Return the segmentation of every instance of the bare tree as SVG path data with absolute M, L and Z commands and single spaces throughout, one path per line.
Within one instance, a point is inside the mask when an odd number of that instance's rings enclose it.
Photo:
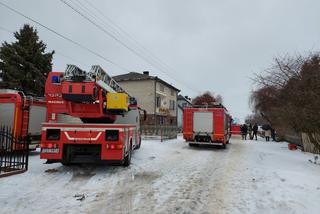
M 222 99 L 221 95 L 214 96 L 214 94 L 208 91 L 196 97 L 192 100 L 193 105 L 211 105 L 218 102 L 218 103 L 222 103 Z
M 308 135 L 312 144 L 320 151 L 320 142 L 314 138 L 314 133 L 320 133 L 320 62 L 320 58 L 319 54 L 314 54 L 307 57 L 298 56 L 296 57 L 288 57 L 276 58 L 272 66 L 263 73 L 255 76 L 254 79 L 258 85 L 257 89 L 252 92 L 250 102 L 253 108 L 257 114 L 261 114 L 265 119 L 271 122 L 273 126 L 286 127 L 294 130 L 298 132 L 303 132 Z

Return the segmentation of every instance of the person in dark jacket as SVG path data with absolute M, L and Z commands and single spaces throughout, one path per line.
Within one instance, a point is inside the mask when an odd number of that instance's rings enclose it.
M 258 125 L 255 123 L 252 129 L 253 133 L 253 139 L 254 137 L 256 141 L 257 139 Z
M 248 130 L 248 126 L 245 124 L 243 124 L 241 128 L 242 138 L 244 140 L 246 140 Z
M 276 133 L 275 129 L 271 127 L 271 137 L 273 141 L 276 141 Z
M 240 125 L 240 129 L 242 140 L 244 140 L 243 129 L 243 125 Z

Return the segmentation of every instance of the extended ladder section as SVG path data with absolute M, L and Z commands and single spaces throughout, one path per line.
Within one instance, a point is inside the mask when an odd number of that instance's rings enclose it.
M 88 76 L 92 79 L 90 80 L 96 81 L 99 86 L 105 90 L 114 93 L 124 93 L 130 96 L 115 80 L 111 77 L 98 65 L 93 65 L 91 68 L 91 69 L 88 74 Z
M 129 106 L 135 105 L 137 104 L 136 99 L 132 97 L 111 77 L 98 65 L 93 65 L 88 73 L 75 65 L 67 65 L 62 84 L 63 98 L 69 101 L 77 103 L 95 103 L 98 99 L 98 91 L 104 91 L 106 102 L 105 109 L 110 113 L 126 112 L 129 110 Z
M 66 70 L 65 69 L 64 79 L 67 81 L 77 82 L 90 81 L 90 79 L 88 79 L 86 72 L 75 65 L 72 65 L 68 64 Z

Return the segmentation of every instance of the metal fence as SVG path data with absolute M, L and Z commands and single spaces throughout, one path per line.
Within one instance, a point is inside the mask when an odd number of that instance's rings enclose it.
M 19 140 L 15 138 L 14 137 L 13 133 L 11 128 L 4 126 L 0 126 L 0 177 L 8 176 L 14 174 L 21 173 L 27 171 L 28 167 L 28 154 L 29 150 L 28 148 L 28 144 L 26 140 Z
M 162 141 L 164 140 L 173 139 L 177 138 L 177 134 L 178 130 L 177 131 L 177 126 L 163 126 L 147 125 L 143 125 L 142 127 L 141 125 L 142 137 L 144 139 L 158 139 Z

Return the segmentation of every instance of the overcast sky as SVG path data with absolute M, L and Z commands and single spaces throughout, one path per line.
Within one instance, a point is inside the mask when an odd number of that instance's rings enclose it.
M 171 68 L 165 69 L 151 65 L 79 15 L 58 0 L 0 0 L 26 15 L 78 42 L 120 65 L 130 71 L 140 72 L 146 70 L 152 75 L 158 76 L 182 90 L 182 95 L 196 96 L 201 91 L 211 91 L 222 95 L 225 104 L 234 117 L 244 119 L 251 111 L 248 105 L 248 98 L 252 89 L 251 77 L 269 66 L 273 57 L 281 55 L 303 53 L 319 50 L 320 40 L 320 0 L 314 0 L 176 0 L 88 0 L 106 16 L 120 27 L 163 62 Z M 76 64 L 87 70 L 94 64 L 99 64 L 112 75 L 122 74 L 128 72 L 60 38 L 43 28 L 12 12 L 0 5 L 0 42 L 14 40 L 12 35 L 5 30 L 16 31 L 26 22 L 36 26 L 40 37 L 47 45 L 49 50 L 55 50 L 53 65 L 54 71 L 63 71 L 67 64 Z M 144 50 L 138 49 L 128 37 L 116 32 L 109 26 L 94 19 L 95 23 L 99 24 L 140 55 L 142 55 L 150 61 L 151 55 Z M 96 16 L 103 17 L 84 0 L 67 1 L 76 8 L 80 9 L 79 1 L 89 9 L 93 11 Z M 104 17 L 105 23 L 111 23 Z

